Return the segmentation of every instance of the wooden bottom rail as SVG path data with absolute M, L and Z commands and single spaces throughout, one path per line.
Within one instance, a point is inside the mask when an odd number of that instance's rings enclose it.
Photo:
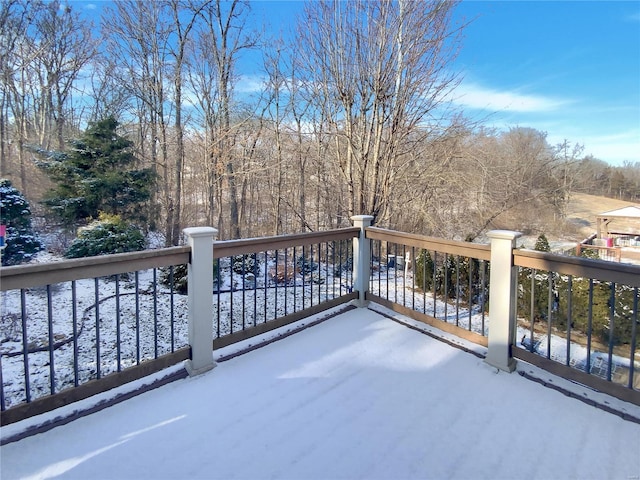
M 371 301 L 410 318 L 414 320 L 422 322 L 476 344 L 486 347 L 488 346 L 488 338 L 477 333 L 435 318 L 425 314 L 375 295 L 371 294 L 367 292 L 366 298 Z
M 77 387 L 69 388 L 55 394 L 40 398 L 28 403 L 23 403 L 9 408 L 0 414 L 0 425 L 3 426 L 50 411 L 68 404 L 85 399 L 94 395 L 105 392 L 122 385 L 145 377 L 190 358 L 191 354 L 191 347 L 185 347 L 174 352 L 155 359 L 149 360 L 120 372 L 110 374 L 100 379 L 92 380 Z
M 640 406 L 640 392 L 626 387 L 622 385 L 605 380 L 597 376 L 584 372 L 531 352 L 514 346 L 512 350 L 513 357 L 531 364 L 543 369 L 555 375 L 575 382 L 630 403 Z
M 326 301 L 309 308 L 272 320 L 266 322 L 213 340 L 213 349 L 215 350 L 253 337 L 273 330 L 322 312 L 326 310 L 353 300 L 358 296 L 357 291 L 352 293 Z

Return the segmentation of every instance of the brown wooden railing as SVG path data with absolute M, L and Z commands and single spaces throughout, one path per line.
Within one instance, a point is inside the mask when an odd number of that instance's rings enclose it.
M 1 268 L 2 322 L 0 357 L 2 424 L 10 423 L 98 393 L 183 361 L 191 375 L 213 368 L 212 350 L 264 333 L 349 301 L 361 306 L 374 302 L 485 347 L 487 364 L 512 372 L 516 358 L 540 366 L 557 374 L 640 405 L 638 354 L 638 295 L 640 267 L 515 249 L 516 232 L 490 231 L 491 245 L 451 241 L 371 227 L 369 216 L 357 216 L 354 227 L 308 234 L 214 242 L 215 229 L 204 227 L 185 230 L 188 246 L 35 265 Z M 612 335 L 607 339 L 594 331 L 597 288 L 609 288 L 608 309 Z M 572 300 L 586 284 L 588 313 L 577 312 Z M 559 357 L 551 346 L 559 337 L 567 349 Z M 585 362 L 576 362 L 573 351 L 586 347 Z M 616 335 L 621 326 L 628 336 L 622 339 Z M 575 326 L 586 318 L 588 328 Z M 566 293 L 558 291 L 561 284 L 566 286 Z
M 194 340 L 189 335 L 189 324 L 203 321 L 210 340 L 200 356 L 210 361 L 212 350 L 264 333 L 357 298 L 352 285 L 352 240 L 360 230 L 354 227 L 330 231 L 274 237 L 213 242 L 213 235 L 203 244 L 211 259 L 207 267 L 197 260 L 203 255 L 189 246 L 2 268 L 0 283 L 2 299 L 2 344 L 0 348 L 0 401 L 2 425 L 11 423 L 93 395 L 162 370 L 180 362 L 194 359 Z M 186 272 L 193 266 L 203 270 L 212 286 L 202 291 L 201 282 L 194 282 L 194 288 L 186 287 Z M 204 299 L 204 320 L 189 310 Z M 199 297 L 193 303 L 188 297 Z

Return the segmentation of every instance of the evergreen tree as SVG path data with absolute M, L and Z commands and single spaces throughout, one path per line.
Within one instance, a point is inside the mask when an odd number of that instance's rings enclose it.
M 528 268 L 521 268 L 519 274 L 519 282 L 518 311 L 521 316 L 530 320 L 532 314 L 534 321 L 539 321 L 546 320 L 548 316 L 549 298 L 549 290 L 551 287 L 552 304 L 555 298 L 554 289 L 554 280 L 553 273 L 542 271 L 538 271 Z M 545 234 L 540 234 L 536 241 L 534 248 L 537 251 L 550 252 L 550 246 Z M 551 274 L 551 286 L 549 284 Z M 532 303 L 532 292 L 533 294 L 533 306 Z
M 47 160 L 39 163 L 57 185 L 47 193 L 44 203 L 69 227 L 92 218 L 97 218 L 100 211 L 132 220 L 145 220 L 141 204 L 149 199 L 154 178 L 150 169 L 134 169 L 138 161 L 134 154 L 132 142 L 116 133 L 118 122 L 112 117 L 90 124 L 81 138 L 72 142 L 69 152 L 50 154 Z
M 138 228 L 125 222 L 118 215 L 109 215 L 100 213 L 98 220 L 94 221 L 87 226 L 80 229 L 77 237 L 72 243 L 69 248 L 65 253 L 66 258 L 77 258 L 101 255 L 121 253 L 143 250 L 146 244 L 144 236 Z
M 35 235 L 32 228 L 30 205 L 20 191 L 13 187 L 10 181 L 6 179 L 0 179 L 0 224 L 6 226 L 5 248 L 2 253 L 2 265 L 6 266 L 19 264 L 30 260 L 42 247 L 40 242 Z
M 432 289 L 433 285 L 434 263 L 428 250 L 422 249 L 416 259 L 415 284 L 424 291 L 429 291 Z

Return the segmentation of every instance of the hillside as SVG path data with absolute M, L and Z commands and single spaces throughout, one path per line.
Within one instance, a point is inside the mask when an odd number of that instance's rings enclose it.
M 631 202 L 604 197 L 580 193 L 573 193 L 567 211 L 567 218 L 569 222 L 575 224 L 579 229 L 580 234 L 585 238 L 596 232 L 596 216 L 601 213 L 629 206 L 637 205 Z

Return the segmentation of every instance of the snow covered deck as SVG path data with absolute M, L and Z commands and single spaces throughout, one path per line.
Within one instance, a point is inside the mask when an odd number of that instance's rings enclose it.
M 517 375 L 498 372 L 475 356 L 402 325 L 368 309 L 353 309 L 282 340 L 219 364 L 217 368 L 201 376 L 176 381 L 60 427 L 1 447 L 1 479 L 21 478 L 138 479 L 285 478 L 305 479 L 518 478 L 640 478 L 640 426 Z M 18 426 L 3 427 L 3 437 L 12 433 Z

